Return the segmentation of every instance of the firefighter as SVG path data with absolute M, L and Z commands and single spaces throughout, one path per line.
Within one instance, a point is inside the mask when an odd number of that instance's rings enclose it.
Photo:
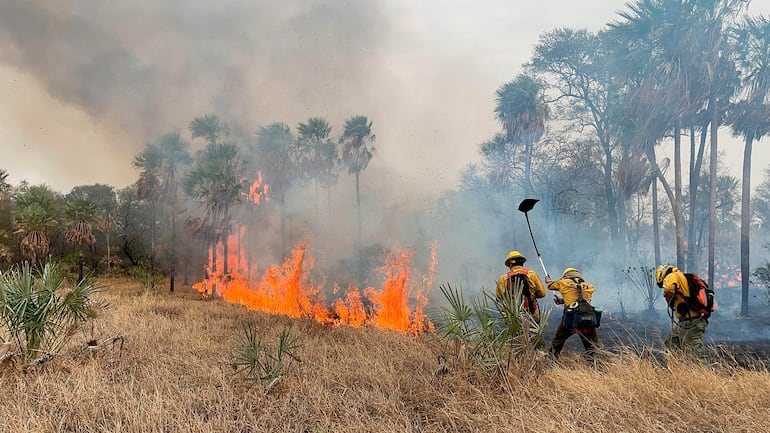
M 582 297 L 590 304 L 594 291 L 594 287 L 591 283 L 584 281 L 581 272 L 575 268 L 569 267 L 564 270 L 560 279 L 554 281 L 550 277 L 546 277 L 546 283 L 549 290 L 558 291 L 562 297 L 554 296 L 554 300 L 557 305 L 565 305 L 565 312 L 567 307 L 577 302 L 579 297 L 578 288 L 578 284 L 580 285 Z M 551 343 L 551 354 L 554 358 L 558 358 L 563 347 L 569 337 L 574 334 L 580 335 L 579 336 L 589 361 L 593 361 L 596 349 L 599 345 L 599 341 L 598 332 L 596 327 L 588 328 L 575 328 L 564 326 L 564 312 Z
M 665 341 L 665 346 L 670 349 L 681 350 L 704 358 L 704 348 L 703 337 L 708 323 L 707 316 L 694 311 L 688 306 L 686 299 L 690 294 L 690 288 L 685 274 L 676 267 L 671 265 L 661 265 L 656 268 L 655 279 L 658 286 L 663 289 L 663 295 L 671 311 L 672 329 Z M 674 313 L 677 318 L 678 322 L 673 322 Z
M 518 251 L 510 251 L 504 262 L 505 266 L 509 268 L 508 272 L 503 274 L 498 278 L 496 286 L 496 296 L 500 298 L 507 293 L 512 293 L 512 285 L 517 281 L 521 281 L 526 283 L 526 287 L 522 287 L 523 308 L 530 312 L 534 318 L 539 319 L 540 312 L 537 299 L 545 297 L 546 291 L 539 277 L 535 271 L 528 269 L 523 266 L 527 259 Z

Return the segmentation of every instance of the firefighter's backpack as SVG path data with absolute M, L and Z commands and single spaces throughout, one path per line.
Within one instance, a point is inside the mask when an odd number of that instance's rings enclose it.
M 594 307 L 586 300 L 582 296 L 582 286 L 583 280 L 579 278 L 575 278 L 576 288 L 578 295 L 578 300 L 566 307 L 564 313 L 562 321 L 562 326 L 567 329 L 582 330 L 588 330 L 598 328 L 601 322 L 602 310 Z
M 711 313 L 716 310 L 716 305 L 714 299 L 714 291 L 710 288 L 706 282 L 699 278 L 698 274 L 692 273 L 684 273 L 689 289 L 689 296 L 684 297 L 685 302 L 679 304 L 680 309 L 684 304 L 692 311 L 706 318 L 710 317 Z M 686 310 L 681 314 L 686 315 Z
M 515 291 L 514 289 L 520 289 L 522 298 L 522 310 L 529 312 L 531 314 L 535 314 L 538 308 L 537 300 L 531 293 L 529 283 L 528 274 L 529 270 L 527 268 L 523 268 L 518 271 L 511 271 L 508 273 L 509 281 L 509 285 L 508 289 L 512 295 Z

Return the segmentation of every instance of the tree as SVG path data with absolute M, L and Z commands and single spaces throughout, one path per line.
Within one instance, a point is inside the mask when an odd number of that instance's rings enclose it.
M 366 116 L 358 115 L 345 120 L 344 131 L 340 139 L 340 143 L 342 150 L 342 158 L 348 169 L 349 174 L 355 174 L 358 230 L 358 243 L 360 248 L 362 242 L 362 232 L 360 194 L 360 175 L 362 171 L 366 169 L 373 156 L 375 151 L 374 144 L 376 137 L 372 131 L 372 123 Z
M 106 252 L 106 258 L 107 272 L 111 272 L 111 264 L 112 260 L 111 253 L 111 243 L 113 232 L 116 226 L 116 212 L 118 204 L 115 190 L 112 186 L 100 184 L 74 186 L 66 198 L 67 200 L 80 199 L 84 199 L 92 201 L 96 207 L 96 212 L 93 223 L 94 227 L 104 236 L 104 240 Z M 94 259 L 93 268 L 97 269 L 100 259 L 98 248 L 100 240 L 97 235 L 94 247 Z
M 735 45 L 736 63 L 741 74 L 742 84 L 742 99 L 732 108 L 729 121 L 734 135 L 743 137 L 745 143 L 744 149 L 742 173 L 741 216 L 741 265 L 742 285 L 740 314 L 744 316 L 748 315 L 748 296 L 751 271 L 750 266 L 751 183 L 751 163 L 752 147 L 754 140 L 758 141 L 770 132 L 770 19 L 761 16 L 756 18 L 747 17 L 733 31 L 731 35 Z
M 50 247 L 49 231 L 58 225 L 56 205 L 57 197 L 55 192 L 45 185 L 29 186 L 23 183 L 13 199 L 15 204 L 13 219 L 15 231 L 21 238 L 20 245 L 22 254 L 30 259 L 32 266 L 37 266 L 40 258 L 45 256 L 48 252 Z
M 177 247 L 176 243 L 177 231 L 178 197 L 179 173 L 182 167 L 190 163 L 189 143 L 181 138 L 178 132 L 164 134 L 157 142 L 159 157 L 160 194 L 163 202 L 169 205 L 170 209 L 169 213 L 171 230 L 170 244 L 169 277 L 169 291 L 174 293 Z
M 65 216 L 67 224 L 64 230 L 65 235 L 68 241 L 76 247 L 80 247 L 78 254 L 79 258 L 78 271 L 78 283 L 83 282 L 84 254 L 82 248 L 94 244 L 96 241 L 91 225 L 95 222 L 96 206 L 92 201 L 87 199 L 77 198 L 66 202 L 65 207 Z
M 544 91 L 542 84 L 532 77 L 524 74 L 519 74 L 515 79 L 502 85 L 496 92 L 496 104 L 495 111 L 497 118 L 502 124 L 507 139 L 515 144 L 525 145 L 525 177 L 527 185 L 526 193 L 532 193 L 531 164 L 531 152 L 533 144 L 542 137 L 545 131 L 545 126 L 550 114 L 549 109 L 545 102 Z
M 7 181 L 8 176 L 9 176 L 8 172 L 4 169 L 0 169 L 0 209 L 4 208 L 5 205 L 10 198 L 11 186 Z
M 538 43 L 535 47 L 533 57 L 528 66 L 534 71 L 554 80 L 545 81 L 545 86 L 555 91 L 553 102 L 565 101 L 563 113 L 582 130 L 588 126 L 598 141 L 602 151 L 604 173 L 603 182 L 609 220 L 610 238 L 618 238 L 623 230 L 624 221 L 619 215 L 623 215 L 623 201 L 615 191 L 613 177 L 613 151 L 617 143 L 617 114 L 621 97 L 621 89 L 610 68 L 612 52 L 607 44 L 614 39 L 605 32 L 594 34 L 584 30 L 577 30 L 566 28 L 559 28 L 540 35 Z
M 282 258 L 287 257 L 286 234 L 286 194 L 296 178 L 297 167 L 292 156 L 296 142 L 288 125 L 280 122 L 275 122 L 259 129 L 255 133 L 257 137 L 256 148 L 264 167 L 265 182 L 269 184 L 270 195 L 277 198 L 279 207 L 281 226 L 281 250 Z
M 304 178 L 314 180 L 316 201 L 316 215 L 318 212 L 318 188 L 324 180 L 330 195 L 330 171 L 333 171 L 336 157 L 336 147 L 330 139 L 332 128 L 324 118 L 314 117 L 304 123 L 300 122 L 297 128 L 298 133 L 295 160 Z
M 242 189 L 241 180 L 241 164 L 239 147 L 234 143 L 208 143 L 205 148 L 196 153 L 195 159 L 191 168 L 183 179 L 183 187 L 188 196 L 197 201 L 202 215 L 199 220 L 201 224 L 215 230 L 212 237 L 212 271 L 216 272 L 217 254 L 217 247 L 220 241 L 223 243 L 223 265 L 222 274 L 227 276 L 229 272 L 228 263 L 228 244 L 227 240 L 230 232 L 231 218 L 231 209 L 240 202 Z M 217 296 L 215 290 L 211 296 Z
M 138 198 L 150 204 L 151 212 L 150 237 L 150 279 L 153 289 L 155 282 L 156 237 L 157 215 L 157 203 L 161 193 L 160 180 L 161 154 L 160 150 L 156 144 L 152 143 L 148 143 L 143 151 L 136 155 L 132 163 L 135 168 L 141 170 L 139 178 L 136 183 L 136 191 Z
M 625 58 L 631 75 L 636 75 L 635 84 L 626 104 L 626 112 L 632 132 L 630 140 L 642 144 L 654 172 L 665 189 L 674 210 L 677 246 L 677 266 L 684 268 L 685 259 L 680 146 L 681 126 L 684 119 L 706 106 L 709 111 L 712 133 L 712 170 L 716 171 L 716 130 L 719 124 L 719 113 L 730 94 L 729 65 L 724 59 L 723 26 L 743 0 L 641 0 L 627 5 L 628 10 L 620 13 L 621 20 L 610 25 L 617 36 L 626 40 L 628 47 Z M 655 160 L 654 147 L 670 130 L 674 138 L 674 189 L 669 186 Z M 714 172 L 712 182 L 717 178 Z M 709 243 L 713 245 L 713 235 Z M 712 204 L 714 199 L 712 186 Z

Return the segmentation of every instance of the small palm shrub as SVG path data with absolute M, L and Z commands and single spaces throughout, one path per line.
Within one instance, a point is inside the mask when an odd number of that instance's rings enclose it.
M 296 352 L 301 345 L 297 336 L 291 334 L 290 329 L 283 329 L 274 348 L 266 347 L 258 337 L 253 325 L 244 324 L 241 334 L 236 335 L 236 346 L 233 352 L 231 365 L 237 375 L 241 375 L 249 382 L 253 384 L 260 383 L 266 395 L 287 372 L 293 361 L 299 362 Z
M 91 277 L 84 278 L 77 284 L 71 287 L 66 284 L 65 272 L 59 264 L 48 261 L 38 273 L 34 272 L 32 266 L 26 262 L 19 266 L 15 266 L 0 275 L 0 331 L 4 340 L 14 341 L 18 355 L 26 365 L 31 361 L 54 356 L 62 347 L 74 330 L 95 317 L 97 308 L 107 305 L 94 300 L 92 296 L 101 290 Z
M 539 321 L 522 308 L 521 287 L 514 287 L 511 295 L 500 298 L 482 291 L 482 297 L 471 299 L 470 303 L 464 298 L 462 288 L 453 288 L 450 284 L 440 285 L 440 289 L 449 305 L 441 308 L 438 315 L 439 331 L 443 338 L 451 339 L 456 342 L 455 347 L 461 346 L 464 353 L 460 354 L 456 348 L 455 356 L 467 356 L 468 360 L 489 376 L 507 376 L 512 373 L 521 377 L 540 371 L 545 356 L 543 334 L 550 312 L 541 310 Z

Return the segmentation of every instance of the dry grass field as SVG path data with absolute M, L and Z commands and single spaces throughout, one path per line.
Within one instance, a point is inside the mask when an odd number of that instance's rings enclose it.
M 491 379 L 454 360 L 437 335 L 410 336 L 364 327 L 332 326 L 250 311 L 237 305 L 203 299 L 187 287 L 172 295 L 161 289 L 155 294 L 146 293 L 139 282 L 115 279 L 103 281 L 107 289 L 99 296 L 111 304 L 90 326 L 73 335 L 68 346 L 56 358 L 25 374 L 14 364 L 4 364 L 0 370 L 2 432 L 490 432 L 770 432 L 770 376 L 767 371 L 730 367 L 726 364 L 705 365 L 668 357 L 666 366 L 634 355 L 605 355 L 599 368 L 591 367 L 575 354 L 567 354 L 555 365 L 547 365 L 537 377 Z M 266 347 L 274 344 L 283 330 L 289 329 L 302 345 L 296 352 L 297 358 L 270 390 L 235 373 L 230 364 L 238 332 L 251 323 Z M 440 354 L 448 355 L 448 371 L 437 375 Z M 95 351 L 85 349 L 92 338 L 100 342 Z

